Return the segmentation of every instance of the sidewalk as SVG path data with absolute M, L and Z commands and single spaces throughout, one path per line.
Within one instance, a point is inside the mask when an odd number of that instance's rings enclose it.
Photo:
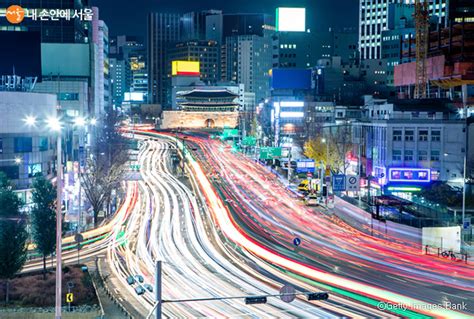
M 86 264 L 88 267 L 91 274 L 95 274 L 92 277 L 96 290 L 97 296 L 101 305 L 101 307 L 104 313 L 103 319 L 125 319 L 129 318 L 123 311 L 114 301 L 113 299 L 108 293 L 104 286 L 104 284 L 100 276 L 97 268 L 95 262 L 91 261 Z
M 100 276 L 103 283 L 102 287 L 105 291 L 106 294 L 114 305 L 120 309 L 123 316 L 119 318 L 143 318 L 147 311 L 145 307 L 133 296 L 131 296 L 127 289 L 123 289 L 122 282 L 121 284 L 119 278 L 113 276 L 108 264 L 106 260 L 102 258 L 99 258 L 97 263 Z M 104 311 L 105 313 L 105 306 Z

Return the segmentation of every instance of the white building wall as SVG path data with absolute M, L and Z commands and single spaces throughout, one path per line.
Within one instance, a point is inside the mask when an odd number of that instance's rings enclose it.
M 32 181 L 32 174 L 40 169 L 43 174 L 48 177 L 52 177 L 53 171 L 56 140 L 56 133 L 49 130 L 45 122 L 48 117 L 57 117 L 57 103 L 55 94 L 47 94 L 24 92 L 0 92 L 0 113 L 2 116 L 0 122 L 0 171 L 7 171 L 11 174 L 16 171 L 17 178 L 10 177 L 23 200 L 28 203 L 31 199 L 31 193 L 27 190 L 30 186 Z M 16 144 L 23 144 L 26 142 L 19 142 L 14 140 L 20 138 L 29 139 L 31 142 L 31 151 L 17 151 Z M 27 116 L 35 116 L 38 124 L 30 126 L 24 121 Z M 21 158 L 21 163 L 15 163 L 15 158 Z

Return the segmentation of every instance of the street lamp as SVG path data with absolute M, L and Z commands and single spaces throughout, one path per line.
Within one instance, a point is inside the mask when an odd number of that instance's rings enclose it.
M 16 157 L 13 159 L 0 159 L 0 162 L 15 162 L 16 165 L 21 164 L 22 160 L 20 157 Z
M 56 274 L 55 317 L 57 319 L 61 319 L 62 276 L 62 205 L 62 161 L 61 157 L 62 153 L 62 139 L 61 130 L 62 126 L 60 120 L 56 117 L 49 117 L 47 120 L 47 125 L 52 131 L 57 132 L 57 189 L 56 220 Z
M 62 213 L 61 209 L 62 205 L 62 162 L 61 157 L 62 153 L 61 146 L 62 148 L 61 132 L 62 124 L 58 117 L 50 116 L 45 121 L 48 128 L 52 131 L 57 133 L 57 178 L 56 207 L 56 269 L 55 310 L 55 319 L 61 319 L 61 307 L 62 285 L 62 267 L 61 269 L 62 261 Z M 27 116 L 24 120 L 28 126 L 36 126 L 37 122 L 36 117 L 31 116 Z
M 329 164 L 329 142 L 325 139 L 327 138 L 322 138 L 321 142 L 325 144 L 326 144 L 326 166 L 330 165 Z
M 36 117 L 30 115 L 25 117 L 24 122 L 29 126 L 35 126 L 36 124 Z

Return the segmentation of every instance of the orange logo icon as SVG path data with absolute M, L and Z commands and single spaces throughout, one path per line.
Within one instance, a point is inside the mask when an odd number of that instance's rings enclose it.
M 24 10 L 21 6 L 16 5 L 12 5 L 7 8 L 6 13 L 6 17 L 8 21 L 12 24 L 17 24 L 21 23 L 24 19 L 25 15 L 25 11 Z

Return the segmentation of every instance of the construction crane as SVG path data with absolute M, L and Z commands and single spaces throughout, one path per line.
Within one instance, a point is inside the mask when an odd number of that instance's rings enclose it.
M 415 12 L 414 16 L 415 18 L 416 40 L 416 71 L 415 98 L 418 99 L 427 98 L 427 84 L 428 86 L 427 67 L 426 69 L 429 41 L 429 21 L 428 0 L 415 0 Z

